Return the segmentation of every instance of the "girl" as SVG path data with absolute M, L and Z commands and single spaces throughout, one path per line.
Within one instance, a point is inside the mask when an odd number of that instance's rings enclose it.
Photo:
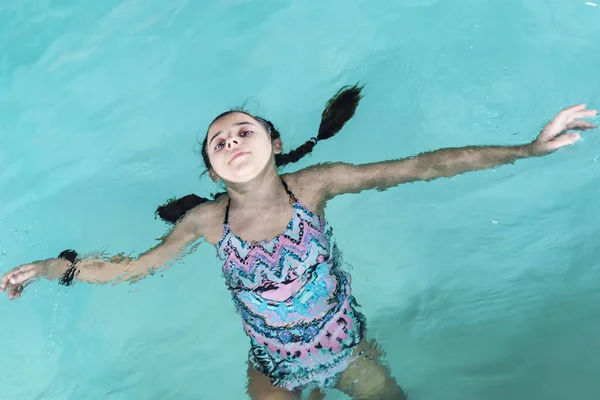
M 59 257 L 20 266 L 5 274 L 0 287 L 12 299 L 20 297 L 25 286 L 38 276 L 68 284 L 74 279 L 94 283 L 119 282 L 141 276 L 180 257 L 189 245 L 201 238 L 214 245 L 221 260 L 226 283 L 250 341 L 248 393 L 252 399 L 298 399 L 303 389 L 335 387 L 355 399 L 405 399 L 404 393 L 381 362 L 376 344 L 366 340 L 366 323 L 351 293 L 350 276 L 341 269 L 325 225 L 324 210 L 327 202 L 338 195 L 372 189 L 383 190 L 404 183 L 452 176 L 465 172 L 494 167 L 528 157 L 547 155 L 578 140 L 580 135 L 566 131 L 592 129 L 593 125 L 581 118 L 595 116 L 597 112 L 579 104 L 563 110 L 546 126 L 533 142 L 525 145 L 472 147 L 443 149 L 404 159 L 359 165 L 334 163 L 310 167 L 290 174 L 278 175 L 275 158 L 282 152 L 282 141 L 274 126 L 263 119 L 241 111 L 230 111 L 220 115 L 209 125 L 202 149 L 202 155 L 212 180 L 224 182 L 226 193 L 213 201 L 204 202 L 187 213 L 160 244 L 135 259 L 120 256 L 107 259 L 80 257 L 73 251 L 63 251 Z

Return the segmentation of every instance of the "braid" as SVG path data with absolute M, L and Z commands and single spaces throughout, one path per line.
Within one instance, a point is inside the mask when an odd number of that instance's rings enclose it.
M 334 136 L 338 132 L 342 129 L 346 122 L 352 118 L 362 97 L 361 91 L 364 86 L 359 87 L 358 84 L 353 86 L 343 86 L 328 102 L 325 109 L 322 114 L 322 118 L 317 137 L 318 140 L 324 140 Z
M 163 221 L 174 224 L 190 210 L 202 203 L 209 201 L 209 199 L 200 197 L 194 194 L 190 194 L 181 198 L 168 200 L 165 204 L 158 207 L 155 212 L 155 216 L 159 216 Z
M 285 154 L 277 155 L 275 159 L 278 167 L 297 162 L 302 158 L 311 152 L 319 141 L 328 139 L 332 137 L 342 129 L 346 122 L 352 118 L 359 103 L 362 98 L 361 92 L 363 87 L 359 87 L 358 84 L 353 86 L 344 86 L 328 101 L 324 110 L 322 113 L 322 117 L 317 137 L 313 137 L 297 148 Z
M 286 165 L 290 163 L 294 163 L 298 161 L 306 155 L 312 152 L 318 141 L 317 137 L 312 139 L 306 142 L 297 148 L 293 150 L 288 153 L 282 154 L 277 154 L 275 157 L 277 167 L 281 167 Z

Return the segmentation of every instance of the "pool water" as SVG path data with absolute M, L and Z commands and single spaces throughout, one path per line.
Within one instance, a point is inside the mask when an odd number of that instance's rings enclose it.
M 326 161 L 368 162 L 403 157 L 443 147 L 486 144 L 519 144 L 532 140 L 543 125 L 565 106 L 578 103 L 600 108 L 597 80 L 600 61 L 600 8 L 583 1 L 506 0 L 491 2 L 416 0 L 388 1 L 316 0 L 124 1 L 0 1 L 0 272 L 75 247 L 79 252 L 140 253 L 155 245 L 168 227 L 153 215 L 155 208 L 170 197 L 196 193 L 204 197 L 220 189 L 205 176 L 196 150 L 209 122 L 220 112 L 242 104 L 275 122 L 289 150 L 316 133 L 325 101 L 342 86 L 362 82 L 365 95 L 354 118 L 336 138 L 319 144 L 312 155 L 284 171 Z M 383 192 L 365 192 L 333 199 L 326 213 L 353 279 L 353 291 L 369 321 L 369 335 L 382 345 L 394 376 L 414 399 L 597 399 L 600 343 L 600 212 L 600 138 L 592 131 L 579 143 L 549 156 L 438 181 L 405 185 Z M 67 290 L 54 282 L 38 281 L 17 301 L 0 300 L 2 357 L 0 376 L 0 399 L 245 399 L 247 341 L 226 289 L 213 248 L 204 244 L 178 265 L 135 284 L 96 286 L 79 283 Z M 347 398 L 332 391 L 327 399 Z

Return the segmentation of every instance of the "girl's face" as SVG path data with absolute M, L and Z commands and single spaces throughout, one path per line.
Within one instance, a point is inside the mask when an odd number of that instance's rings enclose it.
M 241 183 L 250 181 L 271 165 L 275 168 L 274 155 L 281 153 L 281 139 L 271 140 L 270 134 L 263 125 L 253 118 L 243 113 L 234 112 L 217 120 L 210 126 L 207 134 L 206 151 L 211 164 L 210 175 L 212 179 L 216 181 L 220 179 L 226 182 Z

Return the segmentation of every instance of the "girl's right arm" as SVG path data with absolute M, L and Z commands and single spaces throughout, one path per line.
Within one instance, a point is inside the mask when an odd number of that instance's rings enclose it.
M 78 260 L 75 265 L 76 269 L 74 278 L 80 281 L 102 284 L 114 281 L 121 282 L 128 280 L 138 280 L 158 269 L 167 265 L 182 256 L 185 249 L 192 243 L 202 237 L 209 213 L 202 204 L 192 211 L 177 224 L 171 232 L 162 239 L 161 243 L 134 259 L 128 257 L 118 256 L 104 259 L 92 257 L 84 257 Z M 0 291 L 7 291 L 10 300 L 20 297 L 24 287 L 41 277 L 51 280 L 57 279 L 64 275 L 72 265 L 70 261 L 62 258 L 54 258 L 35 262 L 17 267 L 5 274 L 1 279 Z

